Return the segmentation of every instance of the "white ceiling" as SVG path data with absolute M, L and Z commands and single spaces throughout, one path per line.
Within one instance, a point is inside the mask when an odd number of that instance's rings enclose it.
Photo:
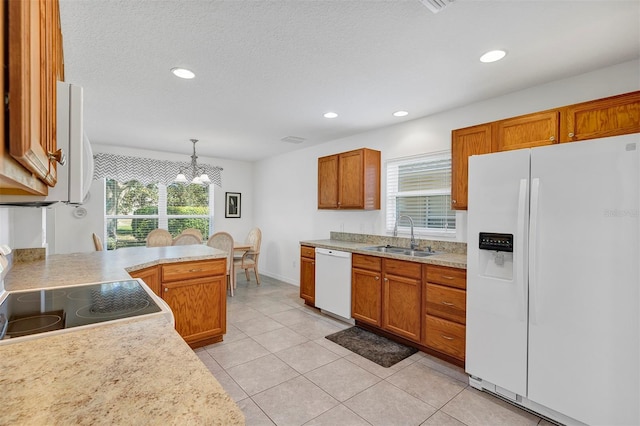
M 435 15 L 418 0 L 275 0 L 269 1 L 141 0 L 60 0 L 66 80 L 85 87 L 85 130 L 93 143 L 172 152 L 189 156 L 192 148 L 189 138 L 199 138 L 198 155 L 252 161 L 438 112 L 520 89 L 640 57 L 640 0 L 501 1 L 481 0 L 458 0 Z M 507 58 L 494 64 L 481 64 L 478 59 L 483 52 L 498 48 L 508 50 Z M 184 81 L 173 76 L 169 69 L 179 66 L 194 70 L 197 78 Z M 280 141 L 288 135 L 307 139 L 299 145 Z M 391 114 L 401 108 L 411 114 L 399 119 Z M 339 118 L 329 120 L 321 116 L 328 111 L 338 112 Z

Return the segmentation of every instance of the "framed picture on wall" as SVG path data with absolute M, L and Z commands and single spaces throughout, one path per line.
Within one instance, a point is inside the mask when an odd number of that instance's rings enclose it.
M 229 192 L 225 192 L 225 218 L 241 218 L 241 193 Z

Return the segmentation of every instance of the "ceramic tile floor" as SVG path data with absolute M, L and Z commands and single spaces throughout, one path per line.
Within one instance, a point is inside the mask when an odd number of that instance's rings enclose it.
M 265 276 L 261 277 L 262 284 L 258 287 L 254 281 L 247 282 L 243 274 L 239 274 L 235 297 L 228 297 L 227 333 L 223 342 L 197 349 L 196 353 L 245 414 L 247 425 L 459 425 L 552 425 L 544 420 L 489 395 L 469 387 L 464 370 L 420 352 L 389 368 L 384 368 L 323 338 L 327 335 L 350 326 L 305 306 L 299 295 L 299 288 Z

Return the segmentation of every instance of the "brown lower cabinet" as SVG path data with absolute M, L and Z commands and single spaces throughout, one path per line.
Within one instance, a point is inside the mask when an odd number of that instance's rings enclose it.
M 315 248 L 313 247 L 301 245 L 300 270 L 300 297 L 304 300 L 307 305 L 315 307 Z
M 132 277 L 141 279 L 169 305 L 175 318 L 175 329 L 189 345 L 194 348 L 222 341 L 223 336 L 226 332 L 226 258 L 187 262 L 180 262 L 165 264 L 130 272 Z
M 462 269 L 380 257 L 363 255 L 354 253 L 352 257 L 352 317 L 356 320 L 356 324 L 407 344 L 460 366 L 464 366 L 465 354 L 466 292 L 466 271 Z
M 354 254 L 352 258 L 352 315 L 355 320 L 377 327 L 394 334 L 416 342 L 420 342 L 421 336 L 421 264 L 399 260 Z
M 423 343 L 426 347 L 430 348 L 461 361 L 465 360 L 466 316 L 466 270 L 436 265 L 425 265 L 425 283 L 424 312 Z
M 378 327 L 382 327 L 382 282 L 381 277 L 382 263 L 382 259 L 378 257 L 352 254 L 352 316 L 355 320 Z
M 157 265 L 152 267 L 146 268 L 130 272 L 130 275 L 134 278 L 138 278 L 142 279 L 153 292 L 160 297 L 162 297 L 161 289 L 160 276 L 160 269 Z

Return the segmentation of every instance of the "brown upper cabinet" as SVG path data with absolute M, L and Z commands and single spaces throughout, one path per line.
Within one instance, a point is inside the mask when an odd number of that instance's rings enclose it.
M 468 156 L 569 142 L 634 133 L 640 133 L 640 91 L 628 93 L 544 111 L 482 124 L 452 131 L 452 181 L 451 196 L 453 209 L 467 209 L 468 174 Z
M 495 147 L 492 151 L 502 151 L 536 147 L 559 143 L 559 111 L 553 110 L 503 120 L 496 122 L 496 130 Z
M 451 199 L 452 209 L 467 209 L 468 175 L 468 157 L 472 155 L 477 155 L 491 152 L 492 131 L 493 126 L 489 123 L 452 131 L 452 178 Z
M 629 93 L 568 106 L 560 110 L 564 118 L 561 124 L 561 142 L 571 142 L 640 132 L 640 91 Z
M 380 209 L 380 187 L 381 155 L 380 151 L 364 148 L 360 149 L 318 158 L 318 209 L 360 209 L 369 210 Z
M 8 107 L 3 116 L 2 131 L 6 137 L 0 152 L 2 161 L 0 167 L 0 194 L 33 194 L 46 195 L 50 186 L 56 186 L 56 162 L 51 156 L 57 152 L 56 133 L 56 81 L 64 79 L 62 40 L 58 0 L 2 1 L 2 27 L 8 29 L 2 40 L 3 58 L 3 97 L 8 96 Z

